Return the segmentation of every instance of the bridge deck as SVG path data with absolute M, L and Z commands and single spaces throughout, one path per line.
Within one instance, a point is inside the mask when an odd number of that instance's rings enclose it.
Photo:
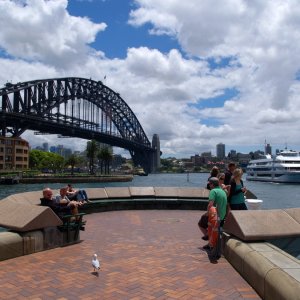
M 223 257 L 215 264 L 210 262 L 206 252 L 200 248 L 205 244 L 197 227 L 197 222 L 202 212 L 196 211 L 154 210 L 136 211 L 118 211 L 87 215 L 87 222 L 86 231 L 81 233 L 81 237 L 84 242 L 67 247 L 58 248 L 12 259 L 0 262 L 0 299 L 175 299 L 260 299 L 258 295 Z M 93 253 L 98 253 L 102 265 L 98 278 L 93 272 L 91 261 Z

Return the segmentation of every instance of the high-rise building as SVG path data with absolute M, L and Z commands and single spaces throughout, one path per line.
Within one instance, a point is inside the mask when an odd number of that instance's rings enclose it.
M 50 152 L 52 153 L 56 153 L 57 151 L 56 146 L 50 146 Z
M 271 144 L 266 144 L 265 147 L 265 154 L 270 154 L 271 156 L 272 152 L 272 149 L 270 145 Z
M 153 172 L 157 172 L 159 170 L 160 166 L 160 154 L 161 156 L 160 147 L 160 142 L 158 134 L 154 134 L 152 140 L 152 148 L 156 150 L 155 151 L 153 155 L 152 164 L 152 170 Z
M 56 149 L 56 153 L 62 156 L 63 156 L 64 151 L 64 147 L 61 143 L 60 145 L 57 145 Z
M 220 143 L 216 145 L 216 155 L 218 159 L 221 159 L 225 158 L 225 144 L 221 143 Z
M 230 158 L 234 158 L 237 157 L 237 151 L 232 149 L 231 151 L 230 149 L 229 155 L 230 153 Z
M 49 144 L 46 142 L 42 144 L 43 150 L 43 151 L 48 152 L 49 150 Z

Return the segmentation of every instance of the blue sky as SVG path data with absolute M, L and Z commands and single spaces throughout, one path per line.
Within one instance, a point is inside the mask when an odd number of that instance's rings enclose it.
M 103 80 L 106 75 L 105 84 L 120 94 L 137 116 L 150 140 L 155 132 L 159 135 L 164 157 L 172 156 L 185 157 L 208 151 L 215 153 L 216 145 L 221 142 L 226 145 L 226 153 L 233 149 L 246 153 L 258 149 L 263 150 L 265 140 L 275 148 L 283 149 L 286 143 L 289 147 L 300 151 L 300 87 L 299 83 L 300 57 L 299 25 L 300 10 L 294 9 L 299 6 L 297 0 L 267 0 L 262 2 L 242 0 L 190 0 L 186 3 L 179 0 L 166 1 L 152 0 L 2 0 L 0 4 L 0 65 L 1 69 L 0 84 L 43 78 L 74 76 Z M 58 144 L 63 142 L 54 136 L 34 136 L 28 131 L 23 135 L 33 146 L 46 142 Z M 74 144 L 79 151 L 85 147 L 86 140 L 76 140 Z M 122 148 L 115 151 L 123 153 Z
M 162 52 L 168 52 L 174 48 L 178 48 L 179 46 L 176 40 L 165 36 L 149 35 L 148 31 L 151 27 L 148 23 L 140 27 L 135 27 L 129 24 L 128 23 L 129 12 L 137 6 L 131 1 L 107 0 L 87 1 L 73 0 L 68 2 L 67 10 L 74 16 L 87 16 L 94 22 L 105 22 L 108 26 L 106 30 L 97 36 L 96 41 L 90 45 L 104 52 L 109 59 L 118 58 L 126 58 L 127 52 L 127 48 L 144 46 L 146 47 L 158 49 Z

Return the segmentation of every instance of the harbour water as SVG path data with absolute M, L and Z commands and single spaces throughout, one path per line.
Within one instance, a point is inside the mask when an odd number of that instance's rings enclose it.
M 185 174 L 150 174 L 147 176 L 134 176 L 133 181 L 129 182 L 96 183 L 88 183 L 76 184 L 76 188 L 88 188 L 119 186 L 158 186 L 181 187 L 205 187 L 209 173 L 192 173 L 188 174 L 184 173 Z M 262 209 L 291 208 L 300 206 L 300 185 L 292 184 L 278 184 L 263 182 L 244 181 L 244 185 L 253 193 L 258 197 L 256 198 L 263 200 Z M 54 183 L 50 184 L 27 184 L 5 185 L 0 185 L 0 200 L 12 194 L 30 191 L 42 190 L 45 186 L 49 186 L 50 188 L 57 189 L 66 184 L 61 183 Z

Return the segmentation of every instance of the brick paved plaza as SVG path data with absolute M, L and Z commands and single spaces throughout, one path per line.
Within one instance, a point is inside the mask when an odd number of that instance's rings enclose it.
M 0 262 L 0 299 L 128 299 L 132 300 L 163 299 L 260 299 L 258 295 L 223 257 L 216 264 L 209 261 L 207 253 L 200 248 L 207 243 L 201 239 L 201 234 L 197 226 L 198 219 L 202 215 L 200 211 L 150 210 L 136 211 L 119 211 L 91 214 L 86 216 L 87 223 L 85 232 L 81 232 L 82 242 L 78 244 L 37 253 Z M 93 253 L 97 253 L 102 265 L 98 275 L 94 273 L 91 263 Z

